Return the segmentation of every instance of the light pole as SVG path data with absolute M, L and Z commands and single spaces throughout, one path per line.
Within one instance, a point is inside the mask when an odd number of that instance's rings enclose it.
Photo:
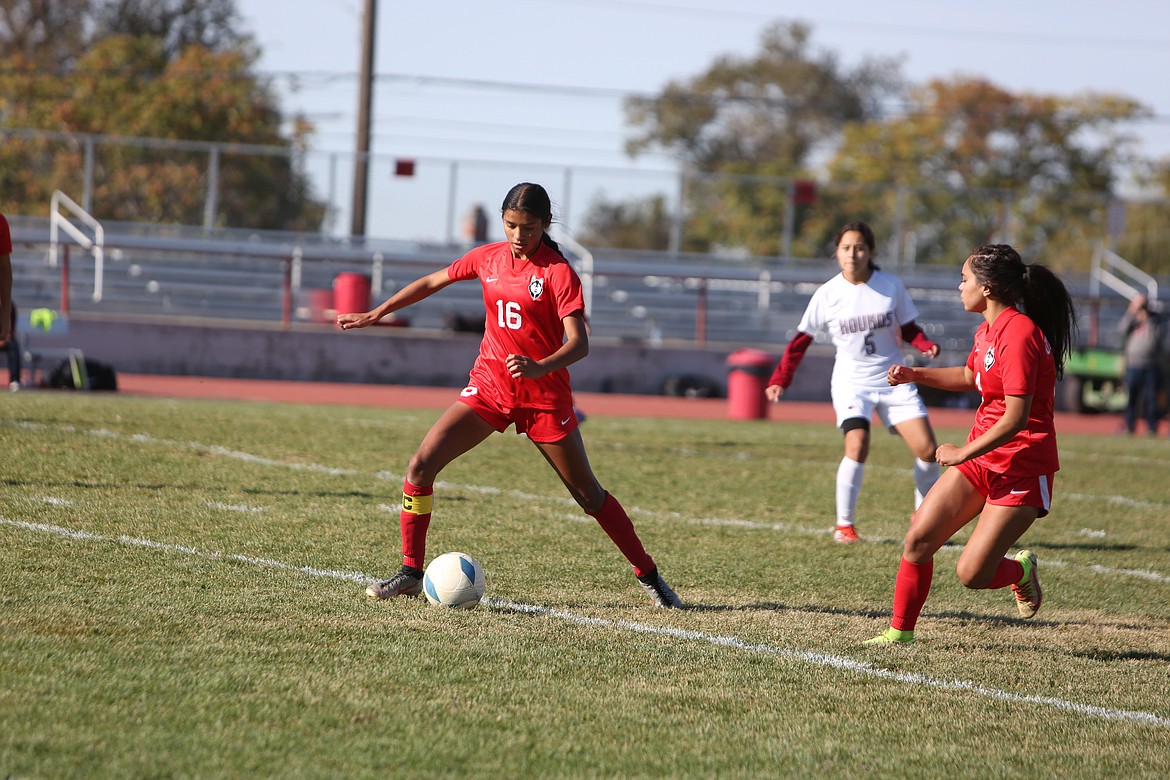
M 366 232 L 367 197 L 370 160 L 370 135 L 377 0 L 365 0 L 363 18 L 358 117 L 357 125 L 354 180 L 351 221 L 351 235 L 364 237 Z

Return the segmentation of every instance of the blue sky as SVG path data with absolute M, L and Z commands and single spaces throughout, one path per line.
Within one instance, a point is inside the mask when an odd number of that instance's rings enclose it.
M 455 0 L 410 3 L 379 1 L 375 71 L 382 76 L 374 95 L 373 152 L 401 157 L 512 161 L 657 171 L 671 169 L 670 160 L 652 155 L 632 163 L 622 152 L 627 133 L 621 108 L 622 93 L 654 94 L 668 81 L 696 76 L 722 54 L 750 55 L 758 50 L 762 29 L 778 19 L 804 21 L 812 27 L 814 48 L 833 50 L 847 66 L 866 56 L 901 58 L 903 73 L 913 82 L 962 74 L 984 77 L 1010 90 L 1065 95 L 1089 91 L 1121 93 L 1147 104 L 1157 118 L 1134 126 L 1147 155 L 1170 158 L 1170 3 L 1163 0 L 1084 1 L 1024 0 L 869 2 L 842 0 L 818 3 L 760 0 Z M 241 15 L 264 51 L 258 69 L 272 75 L 286 113 L 303 112 L 318 126 L 314 149 L 341 152 L 353 150 L 357 114 L 362 0 L 237 0 Z M 526 84 L 532 89 L 492 88 L 490 84 Z

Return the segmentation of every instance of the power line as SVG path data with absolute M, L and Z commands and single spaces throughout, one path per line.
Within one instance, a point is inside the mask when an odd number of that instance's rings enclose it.
M 559 97 L 616 100 L 658 100 L 661 95 L 615 88 L 549 84 L 455 77 L 380 73 L 373 76 L 375 81 L 385 84 L 400 84 L 453 89 L 475 92 L 493 92 L 518 93 Z M 199 73 L 165 74 L 166 78 L 212 79 L 219 78 L 284 78 L 299 84 L 304 80 L 314 80 L 329 83 L 345 80 L 358 81 L 358 74 L 350 71 L 236 71 L 214 72 L 205 71 Z M 72 76 L 87 78 L 107 76 L 124 77 L 135 73 L 124 69 L 82 72 L 39 70 L 34 73 L 25 70 L 0 68 L 0 76 L 11 75 L 51 79 L 57 89 L 54 95 L 30 95 L 27 99 L 59 99 L 70 94 L 66 80 Z M 753 96 L 717 95 L 693 92 L 670 94 L 669 100 L 734 103 L 783 109 L 786 105 L 785 99 Z M 926 113 L 919 106 L 903 101 L 887 104 L 889 116 L 920 114 Z M 1144 124 L 1170 124 L 1170 114 L 1145 114 L 1117 121 Z M 139 74 L 149 79 L 164 77 L 159 73 Z
M 375 76 L 378 81 L 385 83 L 399 82 L 417 84 L 423 86 L 437 86 L 476 91 L 516 92 L 549 96 L 599 98 L 624 100 L 628 99 L 657 100 L 660 95 L 613 88 L 544 84 L 450 77 L 426 76 L 382 73 Z M 716 95 L 693 92 L 670 95 L 669 100 L 738 103 L 784 108 L 785 104 L 784 98 Z M 920 106 L 904 101 L 898 101 L 887 104 L 887 110 L 893 115 L 910 115 L 927 113 Z M 1170 123 L 1170 115 L 1158 114 L 1146 114 L 1118 121 L 1155 124 Z
M 511 123 L 493 122 L 435 117 L 400 115 L 380 115 L 376 118 L 382 126 L 391 125 L 412 125 L 425 124 L 428 130 L 437 126 L 444 126 L 478 132 L 515 134 L 519 133 L 536 134 L 543 136 L 554 134 L 560 137 L 569 136 L 611 141 L 625 136 L 625 132 L 617 129 L 607 130 L 582 128 L 574 126 L 560 126 L 525 124 L 519 125 Z
M 1142 38 L 1111 38 L 1100 36 L 1071 36 L 1040 32 L 1012 32 L 998 28 L 982 30 L 891 24 L 812 17 L 807 18 L 789 17 L 766 11 L 746 11 L 727 7 L 725 2 L 716 7 L 688 5 L 675 2 L 654 3 L 643 0 L 553 0 L 545 4 L 560 6 L 568 5 L 615 8 L 673 17 L 688 16 L 720 20 L 731 18 L 759 21 L 796 21 L 805 23 L 814 30 L 823 27 L 902 34 L 924 37 L 1001 43 L 1012 42 L 1031 47 L 1042 45 L 1082 50 L 1086 45 L 1128 52 L 1137 49 L 1144 49 L 1163 54 L 1170 46 L 1170 40 Z

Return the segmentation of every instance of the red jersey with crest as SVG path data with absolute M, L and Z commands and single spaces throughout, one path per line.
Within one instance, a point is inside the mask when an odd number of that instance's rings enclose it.
M 502 408 L 561 409 L 572 405 L 569 371 L 563 368 L 536 379 L 510 377 L 504 362 L 510 353 L 540 360 L 558 350 L 565 341 L 564 317 L 585 310 L 580 279 L 566 259 L 543 242 L 528 261 L 514 258 L 507 241 L 479 246 L 452 263 L 448 270 L 451 279 L 457 281 L 479 278 L 482 287 L 486 313 L 485 329 L 478 356 L 470 374 L 469 386 L 492 399 Z
M 1005 395 L 1030 395 L 1032 399 L 1027 425 L 1009 441 L 974 460 L 991 471 L 1019 476 L 1049 475 L 1059 469 L 1054 418 L 1056 371 L 1052 347 L 1033 321 L 1015 308 L 1008 308 L 990 324 L 984 322 L 976 332 L 973 347 L 966 365 L 974 372 L 976 386 L 982 397 L 968 441 L 973 440 L 988 430 L 1005 413 Z

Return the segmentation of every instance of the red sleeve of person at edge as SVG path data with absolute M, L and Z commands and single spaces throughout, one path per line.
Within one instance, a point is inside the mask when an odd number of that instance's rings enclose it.
M 786 389 L 791 385 L 795 372 L 808 348 L 813 342 L 813 335 L 798 331 L 796 336 L 789 342 L 777 366 L 773 372 L 767 386 L 778 385 Z
M 937 345 L 927 337 L 922 328 L 916 322 L 912 321 L 901 326 L 901 336 L 904 342 L 909 343 L 924 354 Z

